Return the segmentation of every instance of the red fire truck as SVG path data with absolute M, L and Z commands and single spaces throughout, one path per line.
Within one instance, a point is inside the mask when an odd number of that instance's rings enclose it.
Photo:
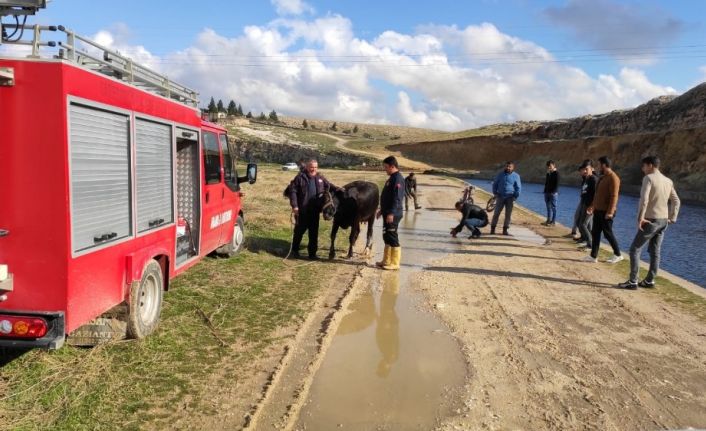
M 223 127 L 201 119 L 196 92 L 62 27 L 4 25 L 4 43 L 25 44 L 32 54 L 24 58 L 0 57 L 0 279 L 0 346 L 57 348 L 79 328 L 111 310 L 122 309 L 129 337 L 140 338 L 152 333 L 158 322 L 163 294 L 172 279 L 215 250 L 231 256 L 239 251 L 244 240 L 241 184 L 256 181 L 257 166 L 248 163 L 245 176 L 237 176 L 234 153 Z M 25 30 L 32 35 L 32 41 L 8 40 L 8 32 Z M 42 40 L 51 35 L 61 35 L 61 42 Z M 49 58 L 39 55 L 44 48 L 54 52 Z

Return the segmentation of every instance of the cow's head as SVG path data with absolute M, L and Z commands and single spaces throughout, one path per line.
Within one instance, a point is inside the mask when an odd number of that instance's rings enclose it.
M 334 193 L 327 191 L 324 194 L 323 198 L 324 198 L 322 211 L 324 220 L 329 221 L 333 219 L 343 195 L 346 192 L 342 189 L 340 189 Z

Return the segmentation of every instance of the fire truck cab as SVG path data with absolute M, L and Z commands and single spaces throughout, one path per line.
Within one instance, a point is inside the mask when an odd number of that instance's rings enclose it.
M 239 251 L 244 241 L 244 216 L 241 205 L 241 185 L 256 182 L 257 166 L 249 163 L 242 177 L 236 171 L 235 156 L 224 127 L 201 119 L 196 92 L 64 28 L 32 26 L 31 56 L 23 58 L 0 57 L 0 247 L 0 346 L 58 348 L 75 330 L 112 310 L 122 310 L 128 335 L 137 339 L 152 333 L 159 319 L 163 293 L 171 280 L 214 250 L 231 256 Z M 53 45 L 41 39 L 43 33 L 64 33 L 67 41 L 52 44 L 61 47 L 51 58 L 39 57 L 39 47 Z

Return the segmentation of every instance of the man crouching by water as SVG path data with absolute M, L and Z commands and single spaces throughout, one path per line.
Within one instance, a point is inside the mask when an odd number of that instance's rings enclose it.
M 325 194 L 338 189 L 335 185 L 331 184 L 324 176 L 318 173 L 318 163 L 316 159 L 311 159 L 306 162 L 306 169 L 300 172 L 292 181 L 289 187 L 289 196 L 292 212 L 296 218 L 296 223 L 293 235 L 291 257 L 300 258 L 299 250 L 304 233 L 308 230 L 308 254 L 310 260 L 317 260 L 319 219 L 319 214 L 321 213 Z
M 383 238 L 385 245 L 383 261 L 375 263 L 377 266 L 387 270 L 396 270 L 400 268 L 401 250 L 398 233 L 398 226 L 403 214 L 403 202 L 405 194 L 405 179 L 399 171 L 399 164 L 394 156 L 389 156 L 383 160 L 383 168 L 389 177 L 384 186 L 381 192 L 380 203 L 380 208 L 377 213 L 376 218 L 383 217 Z
M 486 211 L 476 205 L 467 202 L 459 201 L 455 204 L 456 210 L 460 211 L 462 215 L 459 225 L 452 229 L 450 233 L 454 238 L 461 232 L 464 226 L 468 228 L 471 232 L 469 239 L 474 238 L 478 238 L 481 236 L 481 232 L 479 228 L 484 227 L 488 224 L 488 217 Z

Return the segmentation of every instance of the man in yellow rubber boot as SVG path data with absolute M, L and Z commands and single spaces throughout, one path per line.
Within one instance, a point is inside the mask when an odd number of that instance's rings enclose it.
M 403 175 L 399 171 L 399 164 L 394 156 L 389 156 L 383 160 L 383 167 L 389 177 L 384 186 L 381 193 L 380 204 L 380 208 L 377 213 L 377 218 L 383 216 L 383 239 L 385 246 L 383 261 L 376 263 L 377 266 L 387 270 L 396 270 L 400 268 L 401 250 L 398 234 L 398 226 L 403 214 L 403 208 L 405 193 L 405 180 Z

